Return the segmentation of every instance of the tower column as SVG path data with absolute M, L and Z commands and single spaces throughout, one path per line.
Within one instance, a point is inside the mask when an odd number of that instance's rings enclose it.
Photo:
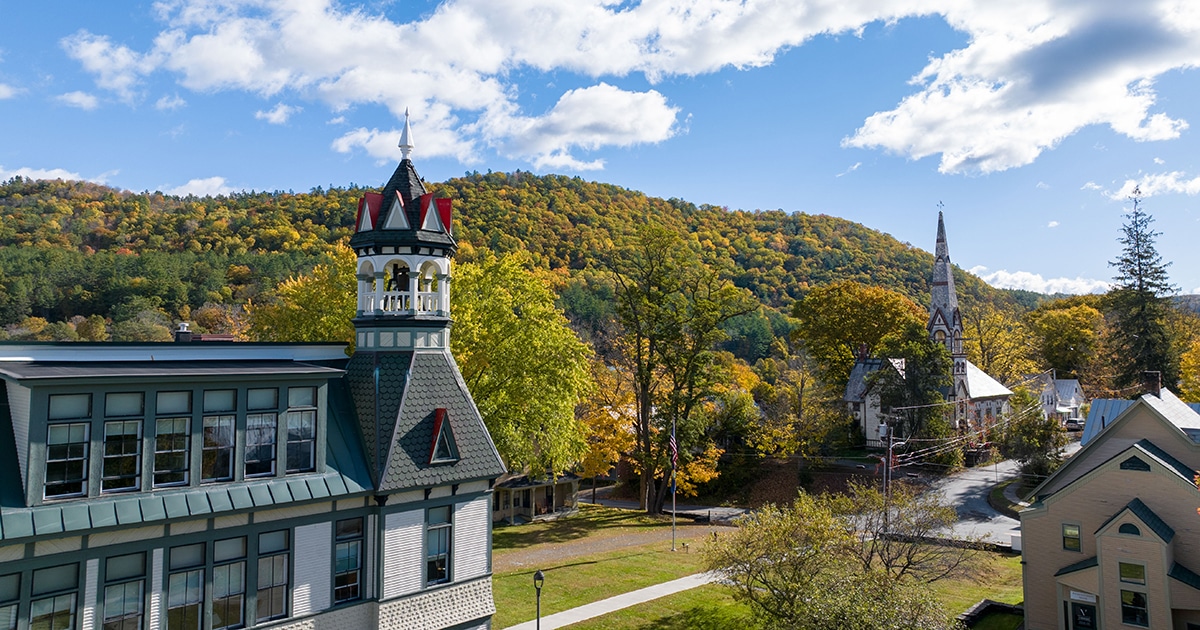
M 410 312 L 414 314 L 419 311 L 420 300 L 419 295 L 420 271 L 410 270 L 409 279 L 409 283 L 410 301 L 409 299 Z
M 450 278 L 449 274 L 438 274 L 436 277 L 438 281 L 438 300 L 437 309 L 441 315 L 449 312 Z
M 385 275 L 385 271 L 376 271 L 374 275 L 374 291 L 375 297 L 374 312 L 382 312 L 384 302 L 384 295 L 386 286 Z

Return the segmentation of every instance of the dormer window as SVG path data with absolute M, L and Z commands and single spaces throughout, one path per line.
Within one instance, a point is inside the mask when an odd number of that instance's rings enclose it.
M 446 409 L 436 409 L 434 423 L 434 437 L 430 460 L 430 464 L 454 463 L 458 461 L 459 457 L 452 430 L 446 414 Z

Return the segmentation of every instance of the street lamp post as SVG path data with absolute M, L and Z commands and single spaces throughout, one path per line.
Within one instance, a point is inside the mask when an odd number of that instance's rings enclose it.
M 533 579 L 536 592 L 536 629 L 540 630 L 540 604 L 541 592 L 544 581 L 544 573 L 539 569 L 534 574 Z

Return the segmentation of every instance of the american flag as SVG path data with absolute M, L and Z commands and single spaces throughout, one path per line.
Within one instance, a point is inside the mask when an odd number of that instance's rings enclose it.
M 677 467 L 678 456 L 678 452 L 676 439 L 674 433 L 672 433 L 669 439 L 669 448 L 671 455 L 672 470 Z

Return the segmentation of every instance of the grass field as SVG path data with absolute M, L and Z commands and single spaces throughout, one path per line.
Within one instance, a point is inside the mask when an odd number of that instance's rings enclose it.
M 695 543 L 691 553 L 672 552 L 660 542 L 613 551 L 570 557 L 557 564 L 541 565 L 546 577 L 542 595 L 542 615 L 546 615 L 704 570 Z M 714 584 L 668 596 L 572 626 L 572 630 L 672 630 L 690 628 L 701 630 L 755 630 L 748 607 L 734 601 L 730 590 Z M 669 522 L 632 512 L 592 507 L 573 519 L 495 530 L 496 557 L 516 553 L 542 542 L 597 541 L 654 528 L 669 528 Z M 930 589 L 952 615 L 960 613 L 984 598 L 1016 604 L 1023 600 L 1020 559 L 1017 555 L 984 553 L 977 557 L 974 578 L 942 581 L 933 584 Z M 496 573 L 493 580 L 497 611 L 493 626 L 499 630 L 535 617 L 535 597 L 532 581 L 533 568 Z M 996 619 L 992 630 L 1009 630 L 1010 619 Z

